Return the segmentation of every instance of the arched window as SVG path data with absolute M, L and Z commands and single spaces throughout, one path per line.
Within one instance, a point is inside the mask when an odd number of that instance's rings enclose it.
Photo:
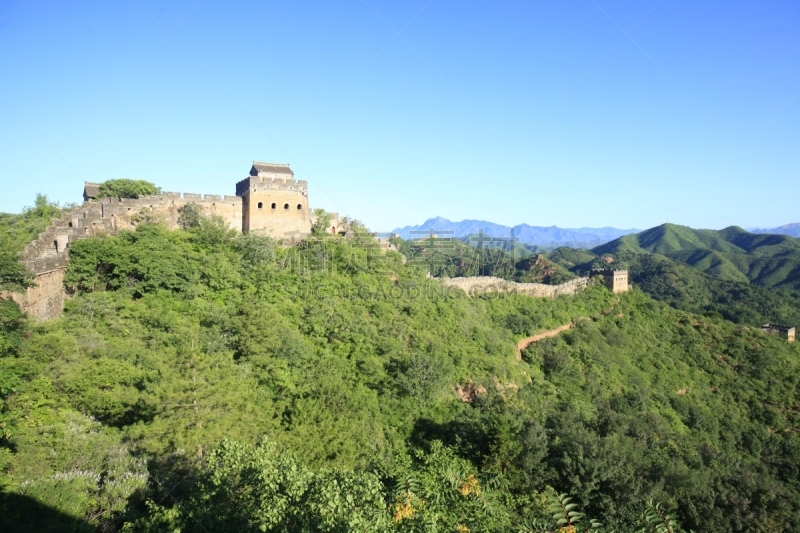
M 289 209 L 289 205 L 287 202 L 284 206 L 284 209 L 288 210 Z
M 263 204 L 264 203 L 260 202 L 259 201 L 257 205 L 258 209 L 262 209 L 263 208 Z
M 331 229 L 331 232 L 334 236 L 336 233 L 336 228 L 334 225 Z
M 297 208 L 298 210 L 302 210 L 302 204 L 297 204 Z
M 277 205 L 276 203 L 272 203 L 271 206 L 272 209 L 276 209 Z

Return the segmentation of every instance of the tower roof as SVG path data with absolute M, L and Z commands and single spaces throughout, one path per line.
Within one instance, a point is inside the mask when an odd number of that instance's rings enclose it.
M 256 176 L 261 173 L 280 174 L 285 174 L 291 176 L 295 175 L 291 169 L 290 169 L 288 164 L 261 162 L 253 162 L 253 164 L 250 173 L 251 176 Z
M 99 190 L 100 184 L 97 183 L 85 182 L 84 193 L 84 199 L 87 200 L 97 198 L 99 194 Z

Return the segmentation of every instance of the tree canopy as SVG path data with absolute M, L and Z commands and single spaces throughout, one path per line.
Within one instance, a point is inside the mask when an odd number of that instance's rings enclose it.
M 483 531 L 487 532 L 609 530 L 694 531 L 792 531 L 800 508 L 800 347 L 742 324 L 674 308 L 638 289 L 616 296 L 597 283 L 576 295 L 549 299 L 494 293 L 471 298 L 428 277 L 428 265 L 381 249 L 357 222 L 349 237 L 320 234 L 288 248 L 263 235 L 231 233 L 221 221 L 188 214 L 183 229 L 171 231 L 151 222 L 114 235 L 75 241 L 64 282 L 74 294 L 60 319 L 38 325 L 26 321 L 12 301 L 2 310 L 0 366 L 0 514 L 9 530 L 68 531 Z M 576 327 L 528 346 L 517 359 L 516 341 L 571 322 Z
M 98 197 L 137 198 L 141 196 L 146 196 L 161 194 L 161 188 L 150 182 L 144 180 L 122 179 L 117 179 L 107 180 L 99 185 Z

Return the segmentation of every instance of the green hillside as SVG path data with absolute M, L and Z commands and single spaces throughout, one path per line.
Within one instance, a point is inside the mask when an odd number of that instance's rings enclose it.
M 634 531 L 650 498 L 674 509 L 684 528 L 696 531 L 792 531 L 800 511 L 800 343 L 791 344 L 748 327 L 671 308 L 638 290 L 615 296 L 596 283 L 576 296 L 542 299 L 502 294 L 476 298 L 442 288 L 423 267 L 392 252 L 383 255 L 365 234 L 349 240 L 329 236 L 287 249 L 262 236 L 234 234 L 212 219 L 178 232 L 147 224 L 114 237 L 84 239 L 74 244 L 66 280 L 75 293 L 61 319 L 39 325 L 10 319 L 13 306 L 2 306 L 4 342 L 0 362 L 0 515 L 7 531 L 462 531 L 515 532 L 553 516 L 548 503 L 556 493 L 570 493 L 583 511 L 616 531 Z M 517 339 L 573 321 L 578 327 L 527 348 L 518 362 L 514 347 Z
M 715 313 L 733 322 L 755 326 L 770 323 L 800 325 L 800 295 L 797 291 L 769 289 L 749 283 L 719 279 L 658 254 L 626 256 L 630 279 L 639 288 L 652 297 L 679 309 L 702 314 Z
M 24 209 L 21 214 L 0 213 L 0 251 L 11 253 L 20 253 L 27 244 L 32 241 L 51 223 L 51 219 L 58 217 L 61 213 L 60 207 L 56 204 L 49 202 L 46 196 L 39 194 L 36 198 L 34 205 Z
M 800 288 L 800 240 L 784 235 L 753 234 L 737 227 L 731 227 L 720 230 L 699 230 L 672 224 L 665 224 L 637 234 L 628 235 L 593 249 L 592 252 L 598 255 L 608 254 L 612 255 L 658 253 L 723 280 L 749 282 L 766 287 L 787 287 Z
M 478 247 L 453 239 L 428 238 L 416 241 L 408 241 L 401 239 L 393 240 L 399 251 L 406 257 L 410 264 L 426 270 L 434 277 L 451 277 L 492 276 L 519 282 L 530 282 L 552 284 L 558 284 L 576 277 L 569 270 L 551 261 L 543 254 L 535 254 L 520 243 L 514 243 L 514 248 L 510 249 L 497 242 Z
M 564 248 L 553 251 L 547 256 L 550 260 L 575 273 L 585 275 L 592 267 L 610 267 L 629 270 L 629 279 L 637 287 L 653 298 L 666 303 L 675 308 L 696 313 L 715 313 L 733 322 L 753 326 L 769 323 L 800 325 L 800 290 L 789 288 L 765 288 L 752 283 L 737 270 L 729 277 L 714 275 L 714 268 L 700 269 L 658 253 L 621 253 L 613 256 L 614 261 L 609 265 L 598 256 L 587 251 Z
M 591 263 L 597 259 L 597 255 L 586 250 L 576 249 L 565 247 L 560 247 L 547 254 L 548 259 L 568 269 L 572 270 L 586 264 Z
M 800 291 L 784 286 L 768 288 L 753 283 L 719 252 L 706 250 L 689 250 L 672 253 L 670 257 L 656 253 L 605 253 L 601 257 L 590 251 L 561 247 L 546 254 L 514 260 L 509 252 L 496 247 L 478 251 L 457 241 L 427 239 L 419 242 L 396 241 L 411 263 L 430 270 L 437 277 L 489 275 L 520 282 L 562 283 L 578 275 L 586 275 L 591 268 L 610 268 L 628 269 L 633 283 L 653 298 L 667 303 L 675 308 L 697 313 L 716 313 L 733 322 L 754 326 L 770 323 L 800 324 Z M 780 265 L 776 270 L 763 270 L 762 276 L 780 276 L 787 267 L 783 259 L 770 259 Z M 751 239 L 762 248 L 775 236 L 757 235 L 768 239 Z

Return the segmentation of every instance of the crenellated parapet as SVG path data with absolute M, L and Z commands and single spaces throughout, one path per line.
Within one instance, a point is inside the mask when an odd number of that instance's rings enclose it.
M 307 196 L 308 192 L 308 184 L 306 180 L 295 180 L 292 176 L 286 177 L 276 177 L 250 176 L 236 183 L 236 194 L 240 196 L 247 194 L 248 191 L 255 192 L 262 190 L 287 191 L 297 192 Z

